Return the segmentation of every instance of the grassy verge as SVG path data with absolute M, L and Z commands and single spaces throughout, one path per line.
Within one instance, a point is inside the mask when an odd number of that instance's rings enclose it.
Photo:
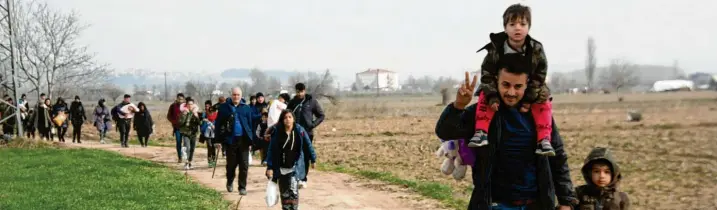
M 449 186 L 435 182 L 416 180 L 411 180 L 403 179 L 387 172 L 381 172 L 353 169 L 331 164 L 319 164 L 318 167 L 319 170 L 350 174 L 361 177 L 385 182 L 406 187 L 418 193 L 423 196 L 437 200 L 448 207 L 455 209 L 465 209 L 468 205 L 467 200 L 461 199 L 454 196 L 454 190 Z
M 166 167 L 148 161 L 124 157 L 116 153 L 98 150 L 82 149 L 61 149 L 45 147 L 32 149 L 24 148 L 0 148 L 0 184 L 0 209 L 226 209 L 229 203 L 222 199 L 221 194 L 213 190 L 204 188 L 195 183 L 186 184 L 183 176 Z

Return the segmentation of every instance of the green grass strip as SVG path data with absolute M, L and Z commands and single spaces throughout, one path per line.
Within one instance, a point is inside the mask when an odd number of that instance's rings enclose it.
M 339 165 L 327 164 L 317 164 L 319 170 L 349 174 L 369 179 L 382 181 L 391 184 L 402 186 L 410 189 L 426 197 L 438 200 L 443 204 L 448 207 L 461 210 L 467 208 L 468 204 L 466 200 L 461 199 L 454 196 L 454 191 L 450 186 L 442 184 L 436 182 L 416 180 L 411 180 L 403 179 L 387 172 L 380 172 L 347 168 Z
M 196 183 L 185 183 L 184 176 L 167 167 L 149 161 L 125 157 L 113 152 L 87 149 L 28 148 L 0 148 L 0 209 L 6 210 L 11 209 L 227 209 L 229 203 L 223 200 L 221 194 L 214 190 L 205 188 Z

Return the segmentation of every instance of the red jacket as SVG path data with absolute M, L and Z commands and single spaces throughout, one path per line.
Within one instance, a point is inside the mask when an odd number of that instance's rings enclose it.
M 167 120 L 171 122 L 173 128 L 178 128 L 180 113 L 181 115 L 180 106 L 182 104 L 176 103 L 172 103 L 174 104 L 171 104 L 168 110 L 167 116 Z

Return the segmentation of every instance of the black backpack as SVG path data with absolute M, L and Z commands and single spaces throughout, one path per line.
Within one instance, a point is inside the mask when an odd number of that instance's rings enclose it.
M 112 108 L 111 113 L 111 114 L 113 121 L 117 121 L 121 118 L 120 117 L 121 104 L 120 104 L 116 105 L 116 106 Z

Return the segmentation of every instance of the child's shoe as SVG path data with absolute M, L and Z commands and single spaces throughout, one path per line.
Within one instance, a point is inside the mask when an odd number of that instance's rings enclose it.
M 547 138 L 543 139 L 538 142 L 538 147 L 536 150 L 536 154 L 546 156 L 554 156 L 556 155 L 554 150 L 550 142 Z
M 477 130 L 474 135 L 470 140 L 468 144 L 469 147 L 481 147 L 487 145 L 488 145 L 488 137 L 487 133 L 481 130 Z

